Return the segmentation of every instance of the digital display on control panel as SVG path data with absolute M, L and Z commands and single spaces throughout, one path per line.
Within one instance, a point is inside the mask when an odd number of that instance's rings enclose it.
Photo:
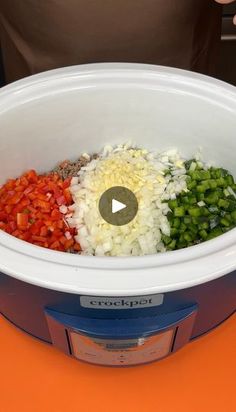
M 114 365 L 133 365 L 148 362 L 159 359 L 167 355 L 171 350 L 175 329 L 173 329 L 152 336 L 133 339 L 109 339 L 95 338 L 83 335 L 77 332 L 70 332 L 70 338 L 73 355 L 77 358 L 85 361 L 99 364 Z

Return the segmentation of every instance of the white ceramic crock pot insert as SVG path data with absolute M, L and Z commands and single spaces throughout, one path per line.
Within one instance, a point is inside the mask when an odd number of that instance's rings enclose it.
M 99 150 L 106 144 L 115 144 L 132 139 L 138 144 L 152 150 L 170 147 L 178 147 L 187 158 L 193 155 L 199 146 L 202 146 L 205 160 L 214 160 L 215 164 L 227 168 L 236 175 L 236 92 L 234 87 L 204 76 L 169 68 L 135 64 L 92 64 L 77 67 L 65 68 L 33 76 L 6 87 L 0 91 L 0 144 L 1 184 L 9 177 L 15 177 L 31 167 L 41 172 L 49 170 L 59 161 L 69 158 L 75 158 L 84 151 L 92 153 Z M 76 293 L 103 295 L 128 295 L 157 293 L 185 288 L 211 280 L 227 273 L 236 268 L 236 228 L 218 238 L 187 249 L 144 257 L 88 257 L 47 250 L 22 241 L 0 231 L 0 271 L 30 283 L 53 289 Z

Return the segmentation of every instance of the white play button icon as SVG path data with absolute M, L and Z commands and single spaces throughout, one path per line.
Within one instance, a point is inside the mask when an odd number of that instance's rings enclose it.
M 99 210 L 102 217 L 107 223 L 117 226 L 121 226 L 129 223 L 135 217 L 138 210 L 138 203 L 136 198 L 133 192 L 127 188 L 122 186 L 113 186 L 105 191 L 100 198 L 99 203 Z
M 125 208 L 126 208 L 126 204 L 125 204 L 114 199 L 112 199 L 112 213 L 115 213 Z

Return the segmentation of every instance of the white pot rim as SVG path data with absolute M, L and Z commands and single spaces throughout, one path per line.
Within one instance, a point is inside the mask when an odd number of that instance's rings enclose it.
M 201 283 L 206 282 L 228 273 L 236 268 L 236 228 L 217 238 L 189 248 L 155 255 L 138 257 L 98 257 L 82 256 L 53 251 L 36 246 L 20 240 L 0 231 L 0 268 L 2 272 L 27 282 L 51 289 L 74 293 L 109 296 L 135 295 L 166 292 L 191 287 Z M 117 76 L 121 78 L 146 78 L 150 80 L 167 78 L 171 81 L 195 87 L 202 91 L 219 99 L 229 99 L 236 102 L 236 88 L 217 80 L 201 75 L 177 69 L 149 65 L 137 64 L 107 63 L 105 64 L 93 64 L 63 68 L 32 76 L 7 86 L 0 91 L 0 114 L 7 102 L 13 103 L 15 95 L 28 99 L 42 89 L 53 82 L 66 83 L 67 79 L 93 80 Z

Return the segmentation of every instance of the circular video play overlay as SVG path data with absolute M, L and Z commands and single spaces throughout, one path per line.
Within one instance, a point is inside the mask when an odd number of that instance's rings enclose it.
M 101 197 L 99 203 L 99 210 L 102 217 L 107 223 L 117 226 L 125 225 L 132 221 L 136 215 L 138 210 L 138 203 L 136 197 L 133 192 L 125 187 L 121 186 L 114 186 L 104 192 Z

